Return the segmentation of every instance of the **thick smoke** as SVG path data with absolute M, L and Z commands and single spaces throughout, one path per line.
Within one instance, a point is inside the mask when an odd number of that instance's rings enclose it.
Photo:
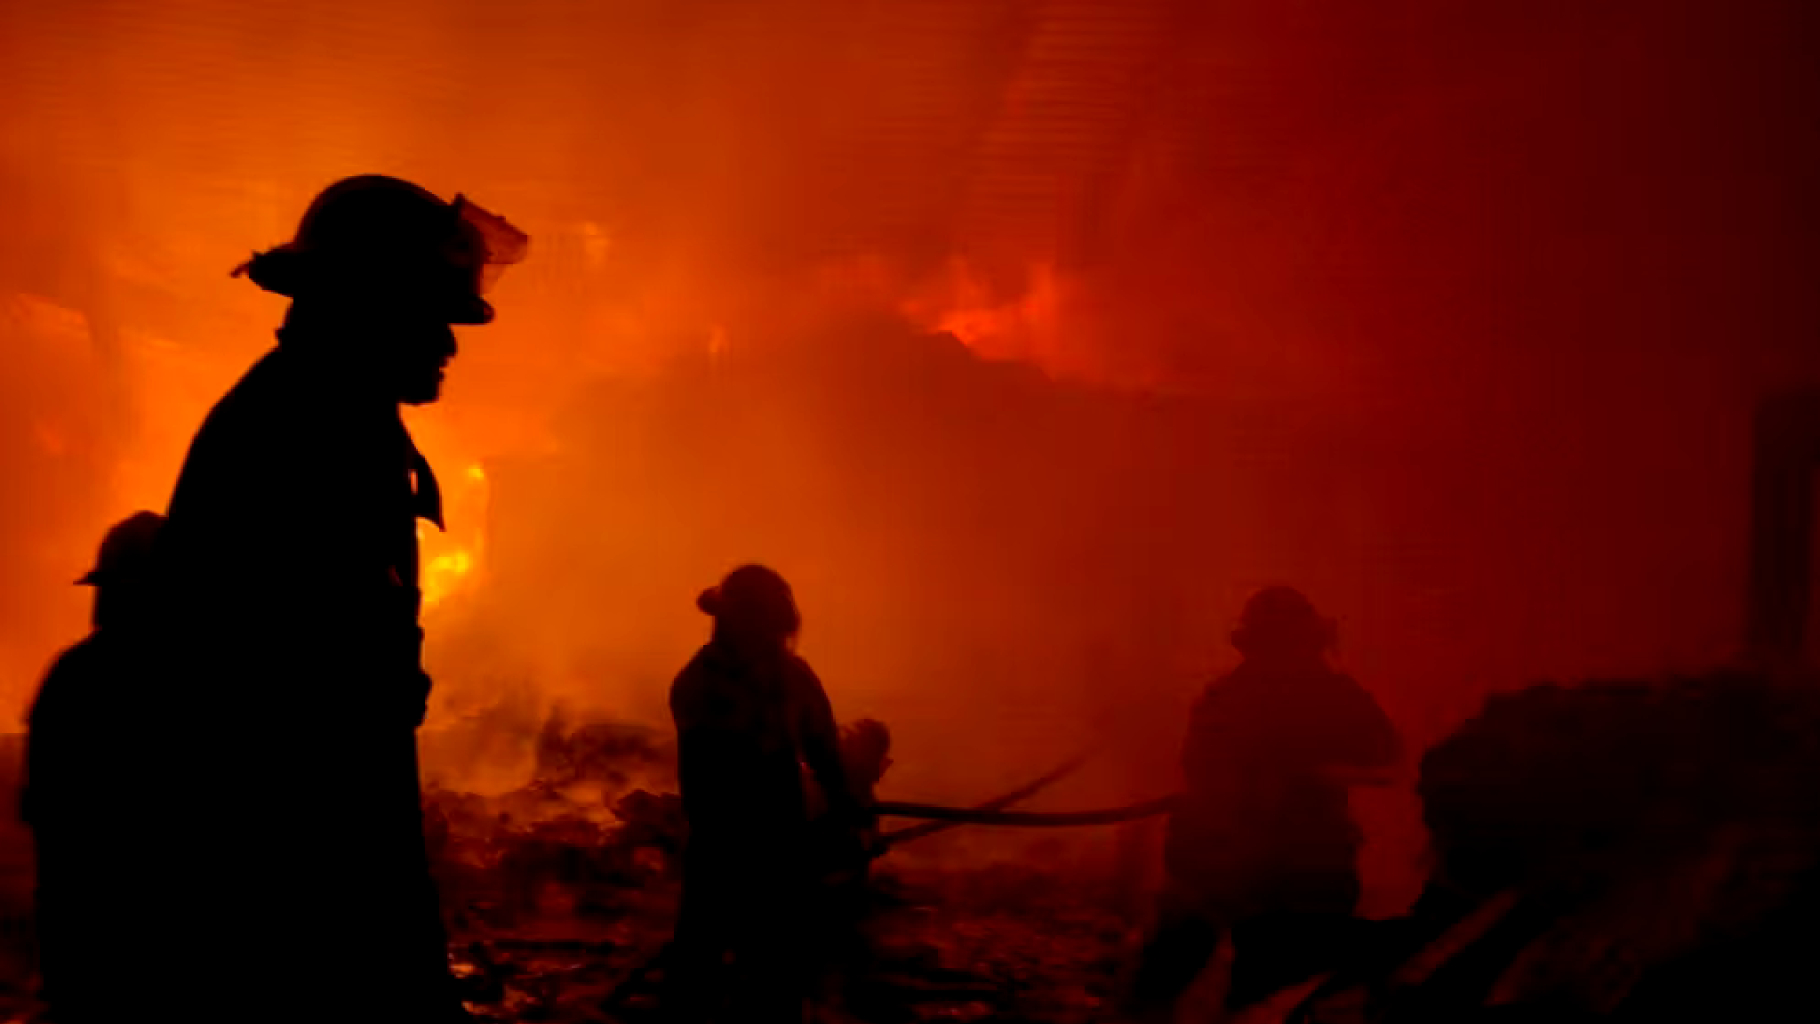
M 1729 657 L 1741 626 L 1748 408 L 1764 389 L 1814 377 L 1815 90 L 1811 6 L 1793 0 L 1342 4 L 777 2 L 441 3 L 123 5 L 84 0 L 0 11 L 0 213 L 0 367 L 0 554 L 0 696 L 20 708 L 44 659 L 81 629 L 81 596 L 68 587 L 107 520 L 164 501 L 186 438 L 209 403 L 267 343 L 282 306 L 225 275 L 250 250 L 283 239 L 312 192 L 340 175 L 382 170 L 471 195 L 532 231 L 532 260 L 502 284 L 500 324 L 464 333 L 447 403 L 417 419 L 444 473 L 486 482 L 450 543 L 484 544 L 476 577 L 431 620 L 447 715 L 504 701 L 528 724 L 557 696 L 606 714 L 662 719 L 664 684 L 702 632 L 692 594 L 739 560 L 770 560 L 797 581 L 810 622 L 804 641 L 845 715 L 876 714 L 900 726 L 900 784 L 932 797 L 984 796 L 1097 739 L 1121 751 L 1056 801 L 1125 797 L 1166 784 L 1179 708 L 1228 657 L 1223 632 L 1249 586 L 1289 580 L 1341 618 L 1345 660 L 1422 746 L 1496 688 L 1542 678 L 1697 668 Z

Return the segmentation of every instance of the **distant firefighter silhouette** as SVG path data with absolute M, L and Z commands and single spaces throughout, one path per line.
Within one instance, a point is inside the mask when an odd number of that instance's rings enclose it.
M 144 647 L 150 565 L 164 516 L 142 511 L 116 524 L 105 536 L 95 567 L 77 583 L 94 588 L 91 634 L 56 658 L 29 711 L 25 785 L 20 809 L 34 836 L 37 870 L 36 911 L 43 995 L 53 1020 L 65 1023 L 121 1019 L 108 1001 L 118 983 L 119 958 L 133 947 L 130 925 L 118 912 L 131 892 L 122 892 L 120 834 L 130 824 L 115 813 L 116 797 L 133 770 L 135 664 Z
M 456 346 L 451 324 L 487 324 L 494 312 L 481 293 L 500 266 L 524 256 L 526 236 L 459 196 L 451 203 L 395 177 L 361 176 L 333 184 L 309 206 L 293 242 L 256 255 L 234 273 L 292 300 L 275 345 L 213 408 L 193 442 L 173 495 L 161 553 L 162 671 L 169 679 L 176 737 L 157 766 L 180 803 L 163 833 L 169 923 L 183 933 L 152 954 L 183 958 L 168 970 L 192 979 L 178 1009 L 205 1020 L 423 1021 L 465 1018 L 448 972 L 446 943 L 423 841 L 415 731 L 424 715 L 431 683 L 420 663 L 418 519 L 442 525 L 438 483 L 401 421 L 400 405 L 434 402 Z
M 1230 935 L 1235 955 L 1227 1005 L 1236 1009 L 1322 971 L 1345 937 L 1361 891 L 1355 864 L 1361 836 L 1348 811 L 1347 786 L 1375 779 L 1399 758 L 1399 737 L 1374 700 L 1358 683 L 1331 668 L 1326 658 L 1336 641 L 1336 628 L 1297 591 L 1276 586 L 1252 597 L 1231 640 L 1244 662 L 1208 688 L 1194 707 L 1182 755 L 1185 784 L 1182 801 L 1168 823 L 1165 856 L 1169 880 L 1158 929 L 1142 956 L 1130 995 L 1133 1013 L 1143 1019 L 1166 1019 L 1176 1000 L 1208 963 L 1224 935 Z
M 736 569 L 699 599 L 699 607 L 714 619 L 712 637 L 675 679 L 670 702 L 678 733 L 681 794 L 688 825 L 681 910 L 666 969 L 664 1006 L 673 1020 L 800 1022 L 815 977 L 806 927 L 819 897 L 823 847 L 811 819 L 812 793 L 819 791 L 831 819 L 850 822 L 857 838 L 865 814 L 846 776 L 839 735 L 828 697 L 812 669 L 792 648 L 801 623 L 790 587 L 776 572 L 753 564 Z

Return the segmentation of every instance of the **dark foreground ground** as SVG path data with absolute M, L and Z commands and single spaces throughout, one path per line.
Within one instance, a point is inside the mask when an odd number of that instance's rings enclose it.
M 540 738 L 535 780 L 519 790 L 487 797 L 432 786 L 426 795 L 427 830 L 452 930 L 451 959 L 475 1016 L 490 1023 L 642 1021 L 651 1018 L 650 987 L 633 979 L 669 938 L 678 896 L 679 809 L 668 789 L 668 752 L 644 731 L 603 725 Z M 888 857 L 874 870 L 874 904 L 867 931 L 873 957 L 846 992 L 853 1017 L 868 1022 L 1005 1020 L 1069 1024 L 1102 1019 L 1129 930 L 1115 887 L 1055 871 L 1006 863 L 944 868 L 898 863 Z M 41 1010 L 33 996 L 29 842 L 10 814 L 0 829 L 0 1024 L 34 1019 Z M 11 736 L 0 753 L 14 765 L 19 741 Z
M 983 871 L 921 880 L 891 880 L 905 901 L 877 921 L 877 963 L 855 987 L 848 1010 L 858 1019 L 881 1022 L 951 1020 L 1082 1022 L 1103 1019 L 1103 1006 L 1116 971 L 1123 927 L 1116 917 L 1056 880 Z M 670 925 L 675 889 L 666 884 L 611 895 L 617 907 L 562 908 L 495 924 L 482 923 L 475 914 L 461 930 L 453 957 L 468 989 L 471 1009 L 490 1022 L 640 1020 L 650 1016 L 648 988 L 623 994 L 618 1010 L 607 1009 L 606 1001 L 661 946 Z M 1005 881 L 1022 891 L 1005 900 Z
M 670 789 L 668 754 L 658 737 L 635 729 L 596 725 L 541 739 L 533 784 L 494 798 L 432 789 L 427 798 L 431 841 L 456 937 L 454 959 L 476 1014 L 498 1022 L 640 1020 L 650 1015 L 649 985 L 626 984 L 668 939 L 677 903 L 681 813 Z M 889 856 L 874 869 L 871 910 L 865 930 L 871 956 L 845 990 L 850 1012 L 861 1020 L 883 1024 L 928 1020 L 1078 1022 L 1102 1019 L 1130 929 L 1117 885 L 1057 870 L 1012 863 L 941 867 L 902 862 Z
M 1406 917 L 1358 924 L 1336 973 L 1247 1016 L 1252 1023 L 1423 1024 L 1810 1019 L 1812 965 L 1820 962 L 1820 684 L 1788 685 L 1747 673 L 1719 672 L 1691 678 L 1536 686 L 1497 698 L 1421 758 L 1419 790 L 1434 857 L 1428 889 Z M 667 792 L 666 754 L 649 734 L 601 725 L 545 734 L 534 785 L 492 800 L 432 793 L 432 832 L 477 1006 L 501 1020 L 584 1020 L 666 933 L 675 895 L 676 805 Z M 850 993 L 853 1015 L 864 1021 L 985 1020 L 1044 1022 L 1114 1020 L 1107 1007 L 1134 928 L 1133 900 L 1110 881 L 1024 862 L 985 867 L 971 861 L 935 866 L 887 857 L 878 883 L 884 899 L 870 931 L 875 955 Z
M 1338 971 L 1251 1014 L 1246 1024 L 1482 1024 L 1810 1019 L 1812 968 L 1820 962 L 1820 684 L 1789 688 L 1747 675 L 1720 673 L 1692 679 L 1535 687 L 1496 699 L 1423 757 L 1418 788 L 1435 858 L 1428 888 L 1407 917 L 1359 924 Z M 451 957 L 475 1014 L 488 1022 L 631 1022 L 650 1019 L 649 991 L 627 986 L 668 939 L 677 902 L 681 823 L 666 735 L 610 723 L 567 725 L 555 720 L 525 737 L 534 754 L 527 784 L 488 796 L 432 784 L 425 797 L 427 836 L 453 931 Z M 1061 1023 L 1116 1020 L 1108 1005 L 1137 928 L 1137 900 L 1115 871 L 1084 871 L 1064 857 L 931 857 L 933 839 L 890 854 L 877 865 L 864 937 L 842 947 L 863 950 L 843 989 L 850 1020 L 879 1024 L 942 1020 Z M 13 814 L 0 815 L 0 1024 L 33 1015 L 29 845 Z M 17 765 L 17 737 L 0 740 L 0 765 Z M 425 737 L 428 760 L 460 736 Z

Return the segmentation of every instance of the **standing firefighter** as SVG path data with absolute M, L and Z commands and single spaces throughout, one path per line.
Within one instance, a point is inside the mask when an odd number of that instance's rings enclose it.
M 164 667 L 174 679 L 181 730 L 166 763 L 172 791 L 188 798 L 165 829 L 172 940 L 170 973 L 193 979 L 174 1011 L 212 1021 L 432 1021 L 465 1017 L 452 986 L 438 904 L 423 841 L 415 731 L 424 716 L 430 683 L 420 663 L 418 519 L 442 523 L 437 482 L 400 419 L 400 405 L 434 402 L 456 346 L 451 324 L 487 324 L 494 312 L 480 294 L 494 269 L 523 257 L 525 236 L 458 196 L 452 204 L 395 177 L 362 176 L 331 185 L 308 208 L 294 242 L 257 255 L 236 273 L 292 300 L 277 343 L 214 407 L 191 446 L 170 506 L 162 565 L 168 587 Z
M 666 979 L 666 1006 L 678 1021 L 712 1020 L 722 1008 L 707 1001 L 727 997 L 729 1019 L 767 1024 L 801 1021 L 814 976 L 807 923 L 817 917 L 818 884 L 828 864 L 811 821 L 811 793 L 819 789 L 831 819 L 859 825 L 863 812 L 845 775 L 839 736 L 829 701 L 815 673 L 792 649 L 801 622 L 790 588 L 777 573 L 761 566 L 744 566 L 701 596 L 699 606 L 714 619 L 713 636 L 675 680 L 670 703 L 678 732 L 681 792 L 689 830 L 684 856 L 683 900 Z
M 133 752 L 145 722 L 130 710 L 139 690 L 135 661 L 143 651 L 149 607 L 149 566 L 164 516 L 141 511 L 115 525 L 105 537 L 94 569 L 77 582 L 94 588 L 91 634 L 59 656 L 44 680 L 29 712 L 23 816 L 33 832 L 37 867 L 36 909 L 43 994 L 53 1020 L 68 1024 L 122 1020 L 122 1006 L 104 1002 L 118 986 L 119 959 L 133 945 L 118 910 L 132 895 L 122 868 L 119 834 L 136 830 L 119 816 L 117 796 L 137 769 Z
M 1239 667 L 1207 689 L 1194 708 L 1182 758 L 1185 783 L 1184 800 L 1169 822 L 1165 855 L 1170 882 L 1161 925 L 1144 954 L 1133 991 L 1134 1010 L 1142 1017 L 1166 1017 L 1177 998 L 1208 963 L 1223 935 L 1230 935 L 1235 955 L 1227 1006 L 1236 1009 L 1321 971 L 1344 939 L 1361 891 L 1355 863 L 1361 840 L 1348 808 L 1347 785 L 1372 781 L 1397 761 L 1400 740 L 1375 701 L 1358 683 L 1332 669 L 1325 658 L 1335 643 L 1335 626 L 1294 589 L 1270 587 L 1252 597 L 1231 640 L 1244 659 Z

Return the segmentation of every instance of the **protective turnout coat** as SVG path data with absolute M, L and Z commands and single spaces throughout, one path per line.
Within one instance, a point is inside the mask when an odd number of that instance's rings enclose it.
M 156 827 L 157 819 L 123 809 L 121 795 L 132 792 L 148 749 L 139 697 L 145 690 L 137 664 L 140 645 L 134 632 L 117 627 L 97 631 L 59 655 L 44 679 L 29 711 L 24 785 L 19 810 L 33 834 L 36 866 L 35 910 L 42 995 L 57 1020 L 76 1024 L 117 1019 L 134 1007 L 118 999 L 121 976 L 142 945 L 157 938 L 138 915 L 125 913 L 148 883 L 125 868 L 135 863 L 135 838 Z
M 446 945 L 424 847 L 415 738 L 429 688 L 420 664 L 417 520 L 441 521 L 437 486 L 390 399 L 360 389 L 302 338 L 286 336 L 213 409 L 190 449 L 171 506 L 159 562 L 163 602 L 161 668 L 170 679 L 172 731 L 178 745 L 164 763 L 163 790 L 175 799 L 165 866 L 172 881 L 167 909 L 196 948 L 183 953 L 189 973 L 206 972 L 189 1002 L 210 1019 L 447 1020 L 458 1008 L 448 975 Z
M 812 790 L 819 790 L 834 821 L 854 821 L 859 813 L 841 759 L 838 729 L 822 685 L 804 660 L 783 649 L 753 658 L 716 641 L 704 647 L 675 680 L 670 703 L 678 732 L 681 793 L 689 831 L 685 850 L 682 904 L 673 944 L 668 999 L 679 1019 L 712 1019 L 718 999 L 732 1004 L 732 1020 L 796 1022 L 813 973 L 813 921 L 820 917 L 818 882 L 831 865 L 811 818 Z M 719 965 L 729 954 L 735 964 L 730 978 Z
M 1250 661 L 1209 687 L 1196 704 L 1182 755 L 1186 787 L 1184 804 L 1170 821 L 1165 854 L 1171 875 L 1192 892 L 1235 915 L 1281 910 L 1350 912 L 1357 895 L 1355 860 L 1361 838 L 1349 812 L 1346 787 L 1328 773 L 1337 767 L 1386 768 L 1398 754 L 1397 734 L 1372 697 L 1354 681 L 1317 663 L 1299 667 L 1267 667 Z
M 803 659 L 784 651 L 774 659 L 749 660 L 716 643 L 700 650 L 672 685 L 671 705 L 679 740 L 679 776 L 694 858 L 719 870 L 740 871 L 745 864 L 799 862 L 810 835 L 811 787 L 819 791 L 836 816 L 852 818 L 855 808 L 842 759 L 838 729 L 824 687 Z

